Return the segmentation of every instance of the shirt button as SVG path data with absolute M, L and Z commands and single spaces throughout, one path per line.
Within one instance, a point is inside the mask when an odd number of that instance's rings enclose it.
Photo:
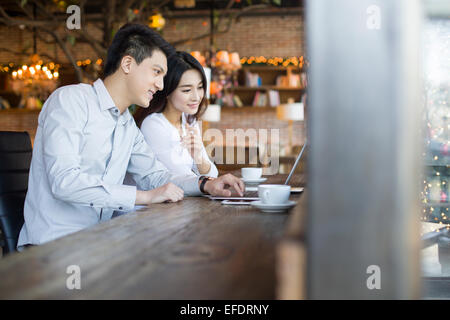
M 91 208 L 93 205 L 93 203 L 90 203 Z
M 119 207 L 119 210 L 122 210 L 123 208 L 124 207 Z

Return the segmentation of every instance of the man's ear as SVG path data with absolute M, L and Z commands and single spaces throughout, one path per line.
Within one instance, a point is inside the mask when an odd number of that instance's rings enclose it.
M 130 73 L 132 64 L 134 62 L 134 58 L 128 55 L 126 55 L 122 58 L 120 66 L 123 72 L 126 74 Z

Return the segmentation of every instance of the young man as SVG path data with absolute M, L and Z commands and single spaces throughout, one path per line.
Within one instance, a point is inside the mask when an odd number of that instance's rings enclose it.
M 234 188 L 241 196 L 245 186 L 241 180 L 231 175 L 225 175 L 214 180 L 188 176 L 172 176 L 162 164 L 158 162 L 127 109 L 132 103 L 147 108 L 155 92 L 163 89 L 163 78 L 167 71 L 167 57 L 175 50 L 155 32 L 146 26 L 129 24 L 124 26 L 117 32 L 109 49 L 104 72 L 105 80 L 97 79 L 93 85 L 81 84 L 62 87 L 53 92 L 46 102 L 40 114 L 30 171 L 28 191 L 24 209 L 25 222 L 19 235 L 18 250 L 27 245 L 37 245 L 80 230 L 111 218 L 114 210 L 130 210 L 136 205 L 146 205 L 168 201 L 175 202 L 183 199 L 183 195 L 199 195 L 203 192 L 218 195 L 230 195 L 229 187 Z M 138 187 L 122 185 L 126 171 L 131 174 Z

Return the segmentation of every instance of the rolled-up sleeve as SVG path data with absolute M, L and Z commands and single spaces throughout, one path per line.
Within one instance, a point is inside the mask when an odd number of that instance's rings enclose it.
M 53 196 L 57 199 L 76 204 L 86 206 L 119 209 L 132 209 L 136 199 L 136 186 L 115 185 L 106 183 L 100 178 L 82 172 L 80 163 L 83 137 L 83 129 L 88 120 L 88 112 L 87 105 L 82 94 L 73 89 L 64 87 L 52 93 L 46 106 L 45 118 L 39 120 L 45 139 L 43 144 L 44 164 Z
M 152 150 L 145 140 L 143 135 L 140 130 L 136 126 L 136 136 L 134 145 L 127 171 L 131 174 L 139 189 L 144 190 L 150 190 L 161 186 L 169 182 L 173 183 L 182 189 L 187 196 L 197 196 L 202 194 L 198 184 L 199 177 L 192 175 L 172 175 L 162 163 L 158 161 Z

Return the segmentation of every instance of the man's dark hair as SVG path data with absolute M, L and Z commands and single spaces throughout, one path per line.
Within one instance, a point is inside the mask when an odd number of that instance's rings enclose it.
M 113 38 L 112 42 L 107 51 L 107 57 L 104 69 L 104 78 L 114 73 L 119 67 L 121 61 L 124 56 L 129 55 L 134 58 L 137 64 L 139 64 L 145 59 L 152 56 L 154 50 L 160 50 L 168 57 L 174 53 L 175 53 L 175 49 L 158 34 L 158 33 L 147 26 L 140 24 L 126 24 L 120 28 Z

